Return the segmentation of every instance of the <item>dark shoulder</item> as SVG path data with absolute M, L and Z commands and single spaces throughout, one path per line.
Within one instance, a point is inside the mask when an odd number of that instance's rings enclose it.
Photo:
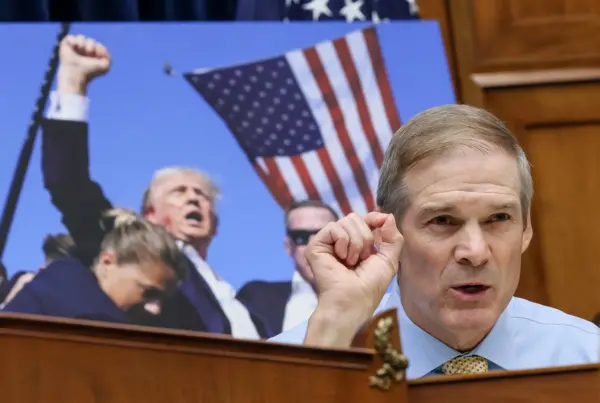
M 88 276 L 89 269 L 84 266 L 79 260 L 72 258 L 62 258 L 64 259 L 59 259 L 53 262 L 44 269 L 40 270 L 34 278 L 36 284 L 45 285 L 55 283 L 63 279 L 75 279 L 82 276 Z
M 263 292 L 272 292 L 277 290 L 285 292 L 291 288 L 291 281 L 287 281 L 273 282 L 261 280 L 253 280 L 243 285 L 241 289 L 238 291 L 238 295 L 243 295 L 248 293 Z

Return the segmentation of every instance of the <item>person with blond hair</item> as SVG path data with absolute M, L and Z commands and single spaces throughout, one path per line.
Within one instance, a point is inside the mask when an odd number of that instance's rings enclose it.
M 26 284 L 14 298 L 5 305 L 3 312 L 9 312 L 103 321 L 119 323 L 128 323 L 128 313 L 137 309 L 145 309 L 150 315 L 160 315 L 163 301 L 176 290 L 179 283 L 185 278 L 187 271 L 187 260 L 176 244 L 172 236 L 163 228 L 137 216 L 134 212 L 121 209 L 111 209 L 103 216 L 101 224 L 105 232 L 99 252 L 90 268 L 86 267 L 77 259 L 70 257 L 55 260 Z
M 426 376 L 480 373 L 496 370 L 515 370 L 594 363 L 600 358 L 600 329 L 590 322 L 514 296 L 519 282 L 522 255 L 527 249 L 533 235 L 530 210 L 533 196 L 533 182 L 526 154 L 503 123 L 487 111 L 466 105 L 447 105 L 426 110 L 405 123 L 393 137 L 384 157 L 377 192 L 377 210 L 364 216 L 352 214 L 328 225 L 311 239 L 305 254 L 315 278 L 318 292 L 317 308 L 307 322 L 272 339 L 279 342 L 298 343 L 323 347 L 348 347 L 363 324 L 377 311 L 397 309 L 402 346 L 409 362 L 406 376 L 410 379 Z M 392 282 L 392 293 L 384 294 Z
M 155 172 L 143 196 L 141 211 L 144 218 L 167 229 L 178 241 L 179 246 L 188 259 L 188 276 L 178 291 L 165 302 L 162 314 L 146 317 L 143 312 L 135 319 L 139 324 L 233 335 L 240 338 L 257 339 L 267 332 L 258 318 L 254 318 L 236 297 L 236 290 L 207 263 L 208 249 L 217 231 L 218 223 L 216 204 L 219 197 L 219 188 L 206 173 L 189 167 L 166 167 Z M 62 215 L 62 220 L 77 245 L 77 256 L 86 266 L 97 253 L 103 232 L 98 228 L 99 217 L 112 206 L 99 184 L 92 180 L 89 173 L 88 120 L 89 100 L 86 92 L 92 80 L 107 73 L 111 65 L 111 55 L 105 46 L 91 38 L 79 35 L 65 37 L 60 46 L 60 63 L 57 75 L 57 90 L 51 93 L 48 118 L 43 121 L 42 166 L 45 187 L 49 192 L 53 203 Z

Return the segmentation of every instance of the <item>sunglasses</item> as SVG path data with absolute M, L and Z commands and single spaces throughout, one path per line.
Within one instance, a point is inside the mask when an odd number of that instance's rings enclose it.
M 319 230 L 315 230 L 289 229 L 287 231 L 287 235 L 296 246 L 302 246 L 307 245 L 311 237 L 319 232 Z

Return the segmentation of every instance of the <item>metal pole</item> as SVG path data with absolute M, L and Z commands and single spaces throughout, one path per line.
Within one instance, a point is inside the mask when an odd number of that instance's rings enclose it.
M 11 184 L 9 192 L 6 199 L 0 223 L 0 260 L 2 259 L 11 225 L 15 214 L 16 208 L 26 175 L 31 158 L 36 138 L 37 132 L 42 120 L 42 115 L 59 63 L 59 57 L 60 43 L 69 32 L 71 23 L 62 23 L 48 65 L 40 91 L 39 96 L 36 102 L 32 118 L 28 128 L 27 135 L 21 151 Z

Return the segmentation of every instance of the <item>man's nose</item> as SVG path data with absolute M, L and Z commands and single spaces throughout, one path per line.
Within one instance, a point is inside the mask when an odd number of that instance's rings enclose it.
M 158 301 L 154 301 L 146 302 L 144 305 L 144 309 L 149 313 L 153 315 L 160 315 L 160 314 L 162 310 L 162 305 L 161 301 L 156 300 Z
M 482 230 L 479 224 L 467 224 L 460 231 L 458 244 L 455 249 L 455 260 L 460 264 L 469 265 L 475 267 L 482 266 L 486 264 L 489 258 L 489 247 Z

